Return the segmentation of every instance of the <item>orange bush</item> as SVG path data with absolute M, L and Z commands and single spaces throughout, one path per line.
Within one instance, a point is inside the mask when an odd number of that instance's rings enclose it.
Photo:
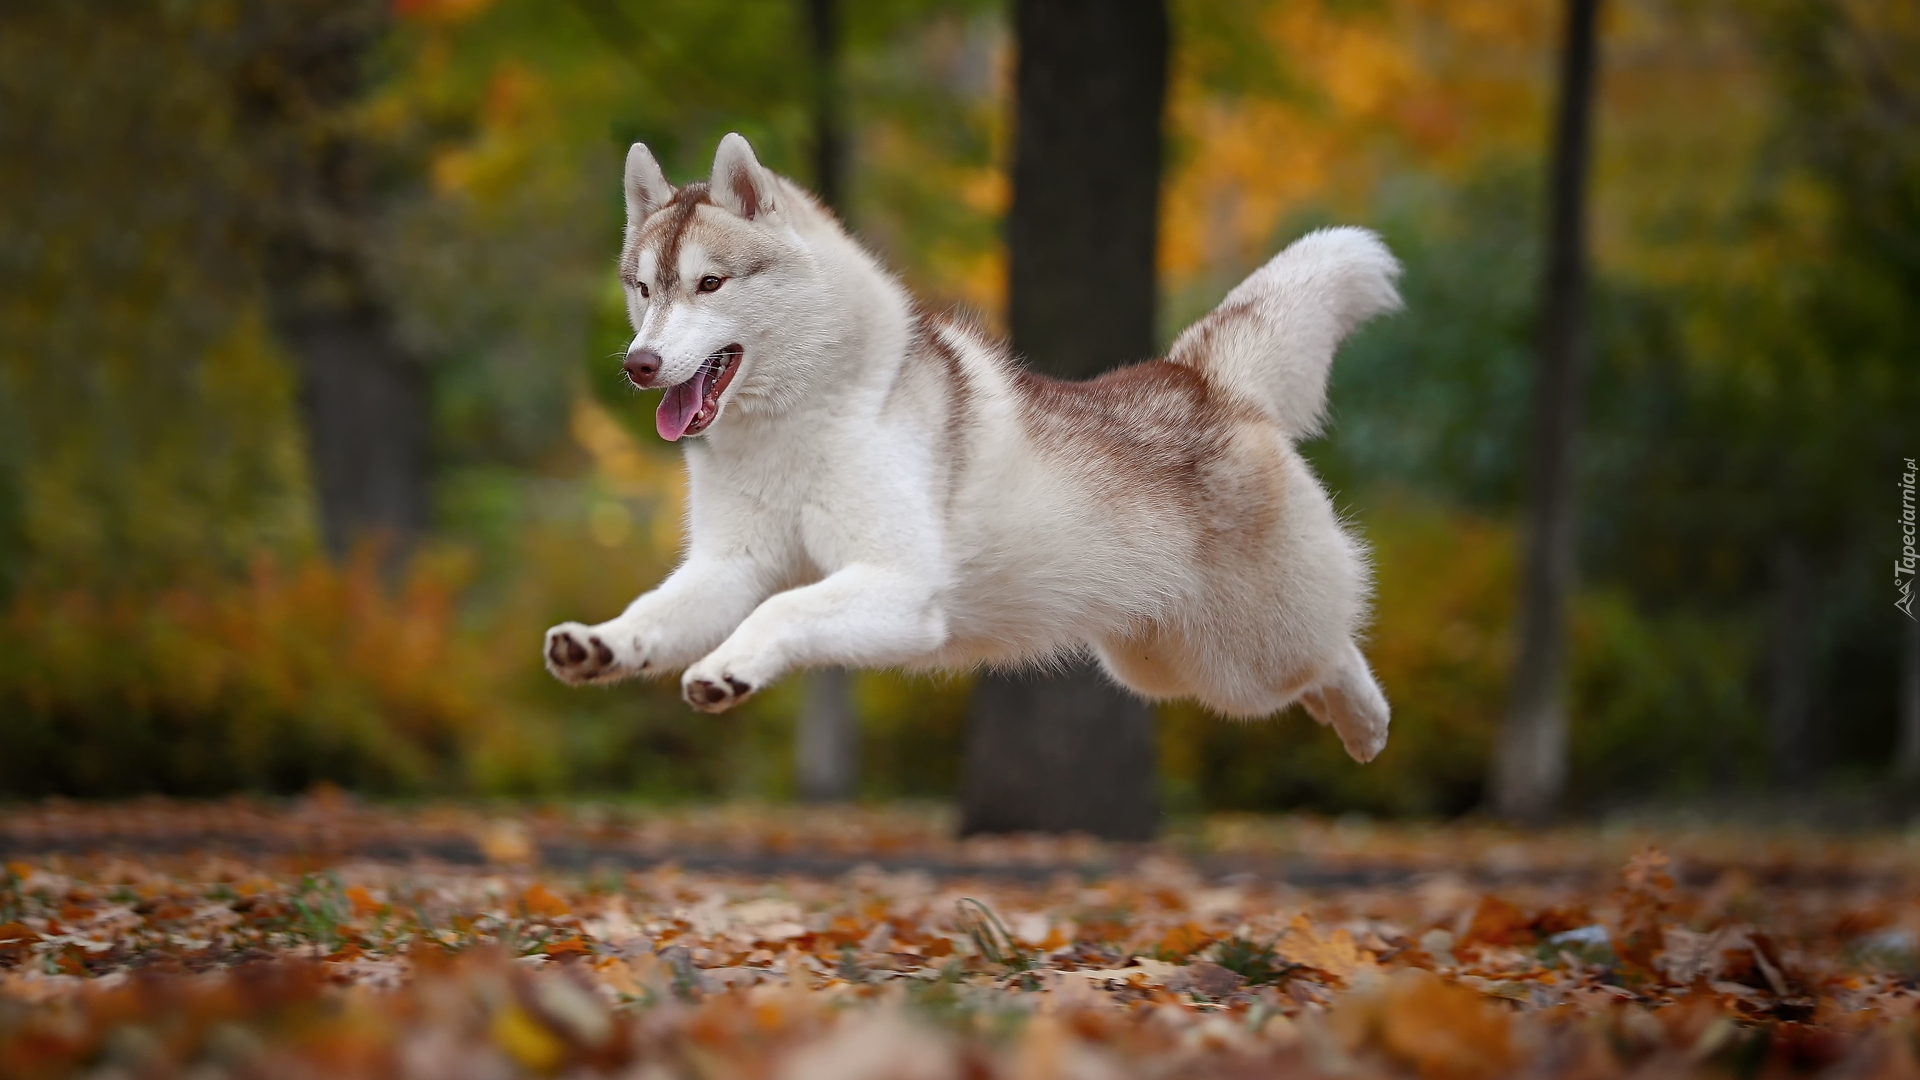
M 0 620 L 0 711 L 10 719 L 0 730 L 0 787 L 15 794 L 300 789 L 321 778 L 387 792 L 468 789 L 479 769 L 499 760 L 520 760 L 528 771 L 541 768 L 539 749 L 520 737 L 497 670 L 458 628 L 454 604 L 459 567 L 422 561 L 394 586 L 383 582 L 376 555 L 370 551 L 338 568 L 317 560 L 288 565 L 261 558 L 241 580 L 211 578 L 154 592 L 23 589 Z

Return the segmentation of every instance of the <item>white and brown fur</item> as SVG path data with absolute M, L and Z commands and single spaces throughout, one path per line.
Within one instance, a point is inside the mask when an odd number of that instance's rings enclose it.
M 1113 679 L 1150 700 L 1191 698 L 1232 717 L 1266 716 L 1298 700 L 1363 762 L 1385 746 L 1390 711 L 1356 643 L 1369 606 L 1368 562 L 1294 444 L 1318 430 L 1333 351 L 1358 324 L 1397 307 L 1397 262 L 1373 233 L 1348 227 L 1311 233 L 1272 259 L 1177 339 L 1168 356 L 1075 384 L 1034 375 L 970 326 L 927 314 L 805 191 L 762 167 L 738 134 L 721 142 L 709 183 L 673 190 L 643 145 L 627 159 L 628 230 L 621 266 L 636 335 L 630 354 L 658 353 L 658 387 L 688 379 L 706 359 L 737 343 L 744 354 L 709 429 L 684 447 L 690 485 L 685 559 L 666 580 L 607 623 L 556 625 L 546 637 L 548 668 L 567 683 L 604 683 L 683 668 L 683 695 L 698 710 L 724 711 L 795 668 L 829 665 L 962 669 L 1042 663 L 1080 649 L 1090 651 Z M 725 284 L 704 295 L 693 284 L 711 275 Z

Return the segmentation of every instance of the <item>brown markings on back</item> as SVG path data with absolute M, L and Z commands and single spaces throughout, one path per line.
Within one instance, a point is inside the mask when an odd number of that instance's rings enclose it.
M 1235 443 L 1255 426 L 1271 426 L 1258 409 L 1213 387 L 1198 364 L 1156 360 L 1121 368 L 1083 382 L 1064 381 L 1021 370 L 1013 374 L 1026 428 L 1040 450 L 1089 475 L 1101 496 L 1123 504 L 1173 506 L 1190 519 L 1209 547 L 1222 543 L 1236 547 L 1259 544 L 1260 537 L 1242 534 L 1248 529 L 1260 534 L 1276 519 L 1278 488 L 1269 471 Z

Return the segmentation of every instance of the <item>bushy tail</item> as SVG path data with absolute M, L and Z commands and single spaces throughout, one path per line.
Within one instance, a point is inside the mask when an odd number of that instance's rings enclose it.
M 1214 311 L 1188 328 L 1172 345 L 1169 360 L 1197 368 L 1216 386 L 1259 406 L 1296 441 L 1318 433 L 1325 409 L 1328 374 L 1336 348 L 1354 329 L 1375 316 L 1397 310 L 1402 306 L 1395 284 L 1402 267 L 1375 232 L 1355 227 L 1320 229 L 1294 242 L 1229 293 Z

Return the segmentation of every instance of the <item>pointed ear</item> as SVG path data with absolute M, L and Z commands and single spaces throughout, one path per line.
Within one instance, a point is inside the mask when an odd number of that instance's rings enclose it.
M 773 175 L 759 163 L 747 141 L 737 133 L 730 133 L 721 140 L 717 151 L 710 182 L 710 197 L 715 204 L 749 220 L 755 220 L 775 210 Z
M 650 214 L 666 204 L 674 195 L 674 188 L 667 182 L 659 165 L 644 143 L 634 143 L 626 159 L 624 182 L 628 221 L 636 225 Z

